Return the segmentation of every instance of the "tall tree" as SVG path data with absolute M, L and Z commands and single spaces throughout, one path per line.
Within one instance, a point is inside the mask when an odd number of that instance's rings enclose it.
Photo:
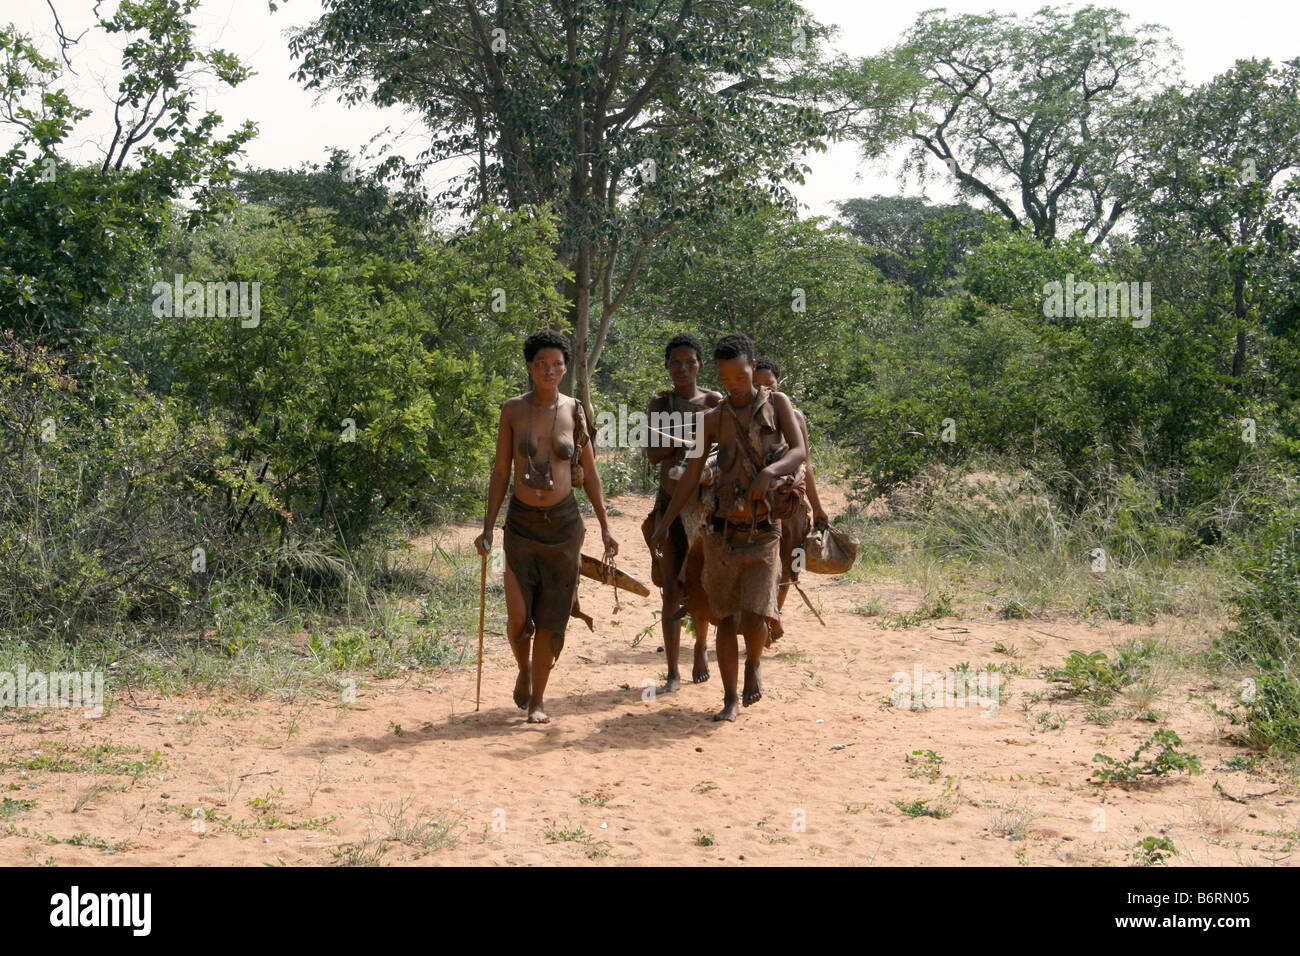
M 1171 90 L 1159 99 L 1143 137 L 1152 193 L 1142 207 L 1143 219 L 1139 234 L 1145 244 L 1158 245 L 1176 237 L 1187 245 L 1209 243 L 1222 262 L 1231 285 L 1232 318 L 1237 334 L 1231 374 L 1240 379 L 1246 371 L 1249 332 L 1260 318 L 1256 307 L 1260 291 L 1295 254 L 1300 236 L 1300 61 L 1299 57 L 1275 67 L 1269 60 L 1238 60 L 1231 70 L 1192 90 Z
M 604 349 L 612 319 L 635 282 L 648 249 L 676 225 L 787 196 L 785 183 L 802 180 L 801 150 L 824 147 L 831 121 L 815 102 L 822 73 L 818 50 L 827 32 L 791 0 L 764 0 L 743 4 L 705 0 L 325 0 L 326 14 L 291 38 L 290 49 L 302 62 L 297 77 L 310 88 L 335 89 L 345 101 L 407 106 L 419 112 L 433 133 L 429 147 L 412 166 L 391 159 L 389 168 L 413 177 L 433 163 L 468 156 L 473 167 L 441 198 L 468 207 L 496 200 L 513 209 L 550 203 L 560 216 L 557 258 L 572 274 L 564 290 L 575 340 L 574 391 L 590 406 L 589 378 Z
M 1144 99 L 1158 90 L 1176 62 L 1176 50 L 1158 26 L 1127 27 L 1121 10 L 1087 6 L 1077 9 L 1045 7 L 1029 17 L 998 13 L 952 16 L 942 9 L 923 12 L 901 44 L 878 56 L 863 59 L 847 81 L 863 108 L 853 130 L 869 158 L 882 158 L 901 141 L 911 146 L 903 168 L 925 181 L 929 159 L 946 166 L 961 196 L 982 199 L 1014 226 L 1050 243 L 1063 229 L 1077 230 L 1099 244 L 1131 207 L 1139 187 L 1135 169 Z
M 942 295 L 946 285 L 954 280 L 967 250 L 1005 227 L 999 217 L 966 204 L 933 205 L 918 197 L 878 195 L 870 198 L 854 198 L 836 204 L 839 214 L 851 233 L 871 249 L 870 260 L 886 277 L 907 286 L 909 302 L 914 318 L 920 318 L 924 298 Z

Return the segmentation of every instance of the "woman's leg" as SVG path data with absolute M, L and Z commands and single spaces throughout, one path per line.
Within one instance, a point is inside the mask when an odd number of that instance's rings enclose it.
M 504 578 L 507 610 L 507 636 L 519 669 L 512 699 L 520 709 L 527 708 L 531 691 L 529 642 L 524 633 L 526 622 L 526 612 L 523 595 L 515 576 L 507 561 Z
M 716 625 L 716 643 L 718 667 L 724 690 L 724 709 L 714 716 L 715 721 L 735 721 L 739 712 L 737 689 L 738 665 L 738 653 L 737 632 L 739 615 L 732 615 Z
M 527 702 L 528 716 L 526 720 L 530 723 L 547 723 L 550 718 L 544 711 L 544 695 L 550 672 L 563 639 L 547 629 L 538 628 L 532 642 L 531 693 Z

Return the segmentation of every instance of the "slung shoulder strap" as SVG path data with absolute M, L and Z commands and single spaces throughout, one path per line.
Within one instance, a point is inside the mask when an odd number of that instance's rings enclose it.
M 574 424 L 574 450 L 573 461 L 579 461 L 582 449 L 589 440 L 586 424 L 585 410 L 582 401 L 575 397 Z

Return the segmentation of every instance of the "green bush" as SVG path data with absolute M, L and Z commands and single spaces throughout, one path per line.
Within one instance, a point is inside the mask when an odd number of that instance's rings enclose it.
M 64 361 L 39 348 L 23 346 L 10 332 L 0 339 L 0 622 L 27 630 L 67 634 L 83 623 L 113 619 L 159 619 L 173 617 L 184 605 L 194 603 L 211 578 L 211 565 L 229 559 L 233 544 L 211 504 L 240 480 L 235 464 L 224 457 L 227 435 L 216 420 L 182 415 L 175 401 L 151 395 L 137 376 L 103 367 L 97 386 L 76 382 Z M 252 503 L 261 510 L 275 507 L 265 495 Z
M 1219 646 L 1233 663 L 1241 664 L 1276 660 L 1293 671 L 1300 663 L 1300 509 L 1280 504 L 1272 512 L 1260 532 L 1242 548 L 1243 582 L 1232 599 L 1235 627 L 1225 632 Z
M 1280 756 L 1292 756 L 1300 752 L 1300 682 L 1287 665 L 1274 659 L 1259 660 L 1260 671 L 1243 682 L 1240 705 L 1230 711 L 1233 724 L 1242 728 L 1242 739 L 1247 745 L 1267 750 Z

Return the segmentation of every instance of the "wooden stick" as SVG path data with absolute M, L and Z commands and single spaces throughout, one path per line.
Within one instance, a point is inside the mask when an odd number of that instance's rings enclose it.
M 486 585 L 487 554 L 481 554 L 481 578 L 479 634 L 476 703 L 475 711 L 479 712 L 481 701 L 481 683 L 484 647 L 484 632 Z
M 808 608 L 817 618 L 824 628 L 825 623 L 820 614 L 819 614 L 806 594 L 797 582 L 791 582 L 802 598 Z

